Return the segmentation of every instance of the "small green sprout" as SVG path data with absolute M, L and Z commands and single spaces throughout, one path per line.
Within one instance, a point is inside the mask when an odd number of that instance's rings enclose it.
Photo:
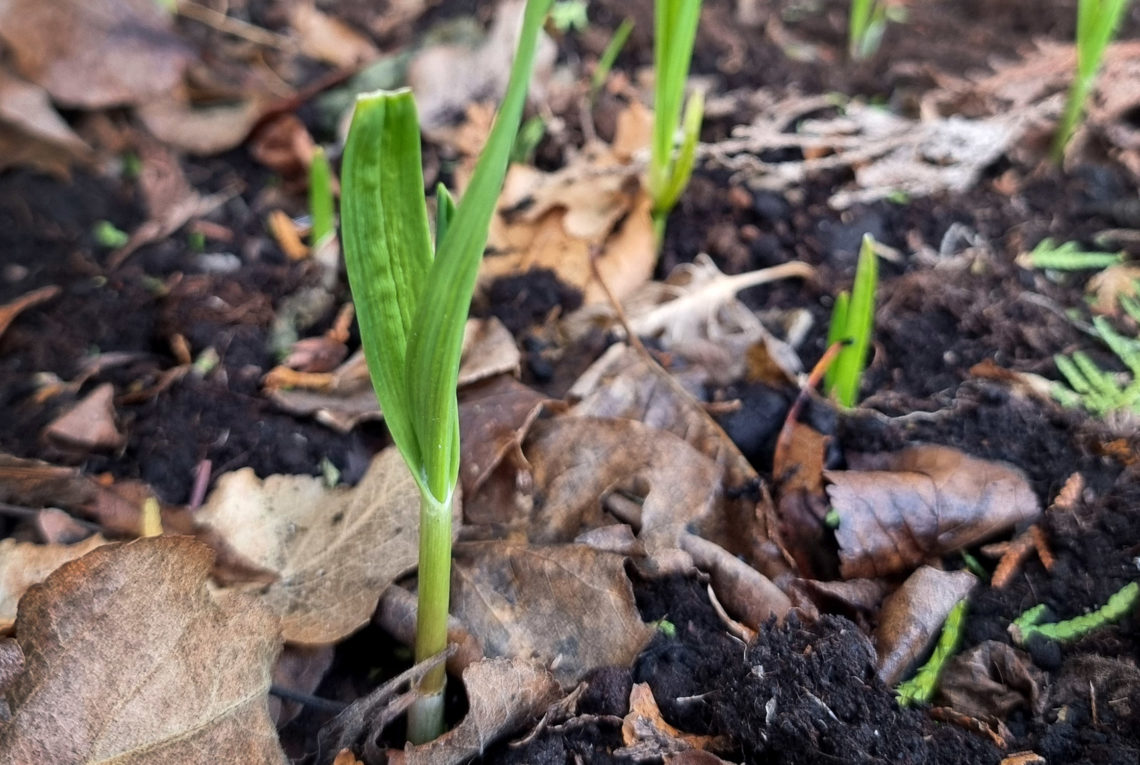
M 1065 150 L 1083 116 L 1085 105 L 1092 90 L 1105 50 L 1115 35 L 1130 0 L 1079 0 L 1077 12 L 1076 45 L 1077 51 L 1076 74 L 1068 95 L 1068 99 L 1054 139 L 1052 151 L 1054 161 L 1059 163 L 1063 158 Z
M 511 151 L 510 162 L 518 164 L 531 164 L 536 150 L 546 132 L 546 124 L 540 116 L 533 116 L 525 121 L 520 128 L 517 135 Z
M 869 234 L 865 234 L 861 245 L 852 293 L 842 292 L 838 295 L 833 309 L 827 342 L 829 347 L 837 342 L 848 342 L 827 372 L 824 379 L 824 389 L 829 393 L 844 407 L 853 407 L 857 400 L 874 322 L 875 300 L 878 278 L 878 267 L 874 238 Z
M 1059 354 L 1053 358 L 1057 368 L 1068 384 L 1068 388 L 1058 384 L 1053 386 L 1052 393 L 1061 404 L 1067 406 L 1079 405 L 1095 416 L 1101 417 L 1120 411 L 1131 411 L 1140 414 L 1140 340 L 1126 337 L 1115 330 L 1105 317 L 1098 316 L 1093 319 L 1094 329 L 1100 338 L 1128 369 L 1131 374 L 1131 381 L 1124 385 L 1118 382 L 1115 375 L 1104 371 L 1085 353 L 1078 351 L 1069 356 Z
M 648 186 L 658 249 L 663 244 L 665 220 L 687 185 L 693 169 L 704 108 L 703 92 L 693 92 L 685 104 L 682 119 L 682 102 L 701 10 L 701 0 L 655 0 L 655 38 L 654 59 L 656 76 L 654 114 Z M 679 126 L 682 134 L 680 148 L 674 146 Z
M 92 236 L 96 243 L 101 247 L 109 249 L 116 249 L 124 246 L 130 241 L 130 235 L 123 231 L 107 220 L 99 220 L 94 225 L 92 231 Z
M 888 18 L 888 4 L 883 0 L 852 0 L 849 13 L 848 34 L 848 43 L 849 55 L 852 60 L 862 60 L 874 54 L 878 49 L 885 31 Z
M 335 236 L 335 209 L 332 188 L 332 174 L 328 159 L 322 147 L 316 147 L 310 164 L 309 181 L 309 204 L 311 219 L 310 245 L 314 251 L 318 249 Z
M 663 618 L 653 623 L 653 626 L 667 638 L 672 639 L 676 637 L 676 632 L 677 632 L 675 624 L 667 619 Z
M 948 614 L 938 641 L 930 658 L 916 673 L 912 678 L 899 684 L 896 689 L 897 700 L 900 706 L 904 707 L 916 704 L 925 704 L 931 700 L 937 688 L 939 678 L 947 661 L 956 651 L 961 640 L 965 623 L 967 599 L 959 600 Z
M 557 0 L 551 8 L 549 16 L 551 25 L 559 32 L 564 33 L 570 31 L 581 31 L 586 29 L 588 25 L 587 4 L 584 0 Z
M 1097 251 L 1085 251 L 1075 242 L 1069 241 L 1058 245 L 1052 238 L 1045 238 L 1031 251 L 1018 258 L 1018 265 L 1028 268 L 1037 268 L 1061 271 L 1072 271 L 1090 269 L 1102 269 L 1124 261 L 1124 252 L 1113 253 Z
M 524 107 L 539 32 L 552 0 L 528 0 L 507 90 L 493 128 L 460 203 L 455 205 L 444 188 L 438 192 L 436 239 L 433 247 L 424 197 L 419 125 L 415 102 L 409 90 L 358 95 L 344 155 L 342 206 L 345 262 L 369 372 L 390 433 L 420 489 L 420 540 L 415 658 L 419 662 L 446 650 L 451 556 L 451 516 L 458 476 L 460 449 L 456 388 L 463 334 L 478 269 Z M 408 716 L 409 739 L 419 744 L 442 733 L 445 671 L 442 665 L 427 674 Z
M 591 79 L 590 94 L 590 101 L 593 102 L 597 94 L 607 79 L 618 56 L 625 45 L 634 26 L 633 20 L 627 17 L 621 23 L 614 33 L 599 59 Z
M 1047 614 L 1046 604 L 1040 604 L 1029 609 L 1022 614 L 1010 625 L 1009 630 L 1015 642 L 1021 646 L 1036 635 L 1046 639 L 1061 642 L 1068 642 L 1080 638 L 1094 630 L 1121 619 L 1133 609 L 1140 594 L 1140 583 L 1131 582 L 1112 595 L 1100 609 L 1062 622 L 1042 623 Z

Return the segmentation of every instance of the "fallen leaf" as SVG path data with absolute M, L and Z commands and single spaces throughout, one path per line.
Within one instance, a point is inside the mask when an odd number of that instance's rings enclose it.
M 22 673 L 24 666 L 24 657 L 19 645 L 14 639 L 5 638 L 0 640 L 0 726 L 10 718 L 10 712 L 5 699 L 10 685 Z
M 753 630 L 760 630 L 774 616 L 781 624 L 792 607 L 789 597 L 770 580 L 750 566 L 719 546 L 692 534 L 682 536 L 680 547 L 692 556 L 694 564 L 709 575 L 717 597 L 731 613 Z
M 521 23 L 524 3 L 519 0 L 510 0 L 499 5 L 485 40 L 476 48 L 450 44 L 430 46 L 419 51 L 408 65 L 407 84 L 415 92 L 421 126 L 426 133 L 448 124 L 455 116 L 463 114 L 465 107 L 472 101 L 499 100 L 505 91 Z M 541 90 L 541 83 L 548 78 L 558 50 L 549 37 L 542 33 L 539 40 L 531 88 Z
M 48 94 L 41 88 L 0 69 L 0 171 L 9 167 L 27 166 L 65 178 L 72 164 L 89 160 L 92 154 L 91 148 L 71 129 L 51 104 Z
M 550 399 L 507 375 L 500 375 L 467 389 L 459 395 L 459 420 L 461 436 L 460 478 L 465 496 L 474 495 L 510 451 L 521 451 L 521 445 L 531 426 Z
M 44 430 L 44 436 L 58 445 L 82 451 L 117 450 L 126 443 L 126 436 L 120 432 L 115 422 L 114 389 L 112 383 L 103 383 L 50 423 Z
M 315 645 L 335 643 L 368 623 L 384 590 L 398 577 L 414 569 L 417 563 L 419 492 L 397 449 L 388 448 L 378 454 L 356 488 L 327 488 L 319 477 L 277 475 L 261 480 L 248 468 L 223 475 L 197 517 L 200 525 L 218 534 L 232 549 L 254 565 L 276 573 L 279 578 L 260 594 L 260 599 L 281 617 L 283 638 L 288 642 Z
M 0 0 L 0 33 L 18 73 L 44 88 L 56 102 L 71 107 L 94 109 L 140 103 L 164 93 L 178 84 L 192 57 L 188 48 L 173 33 L 170 16 L 151 0 L 57 0 L 48 3 L 37 0 Z
M 21 599 L 16 630 L 26 667 L 9 690 L 12 718 L 0 728 L 0 761 L 15 762 L 216 763 L 220 752 L 236 763 L 282 763 L 286 761 L 266 709 L 270 672 L 279 644 L 275 617 L 251 598 L 231 592 L 214 593 L 207 587 L 212 555 L 208 547 L 185 537 L 157 537 L 104 546 L 59 569 Z
M 619 489 L 633 490 L 646 485 L 639 516 L 633 524 L 648 552 L 678 547 L 681 534 L 712 512 L 718 492 L 719 471 L 714 463 L 676 435 L 630 420 L 566 416 L 538 423 L 532 429 L 524 451 L 533 468 L 535 491 L 541 499 L 533 514 L 528 536 L 534 543 L 569 542 L 586 529 L 609 524 L 602 514 L 601 497 Z
M 615 757 L 631 758 L 635 761 L 658 758 L 692 749 L 702 750 L 725 743 L 711 736 L 685 733 L 665 721 L 648 683 L 635 683 L 631 689 L 629 703 L 630 708 L 622 722 L 622 736 L 624 747 L 614 752 Z
M 18 541 L 11 538 L 0 541 L 0 633 L 8 633 L 16 619 L 18 602 L 28 588 L 41 582 L 63 564 L 81 557 L 97 547 L 108 543 L 101 535 L 95 535 L 74 545 L 52 544 L 44 545 Z
M 1095 294 L 1095 300 L 1091 306 L 1092 310 L 1098 313 L 1114 316 L 1120 315 L 1120 298 L 1124 296 L 1136 298 L 1140 276 L 1140 268 L 1127 264 L 1116 264 L 1108 267 L 1094 274 L 1088 281 L 1088 292 Z
M 294 193 L 307 191 L 309 184 L 309 171 L 316 146 L 305 124 L 294 113 L 286 113 L 273 118 L 258 128 L 249 143 L 249 150 L 252 156 L 279 176 L 285 188 Z
M 365 765 L 348 749 L 341 749 L 332 762 L 332 765 Z
M 314 694 L 332 665 L 335 652 L 333 646 L 306 646 L 286 644 L 278 657 L 272 673 L 272 683 L 274 687 L 305 694 Z M 269 699 L 269 713 L 278 729 L 297 717 L 303 710 L 302 704 L 273 695 Z
M 724 488 L 715 494 L 716 510 L 705 519 L 699 534 L 743 558 L 767 577 L 774 579 L 790 571 L 782 553 L 769 537 L 768 520 L 773 513 L 756 471 L 723 430 L 678 380 L 630 347 L 619 344 L 610 347 L 574 384 L 566 398 L 577 402 L 569 413 L 578 416 L 635 420 L 683 439 L 697 451 L 714 462 L 721 473 L 715 482 Z
M 605 283 L 620 301 L 650 278 L 657 258 L 650 211 L 653 204 L 640 184 L 638 167 L 619 162 L 607 148 L 597 146 L 551 175 L 522 165 L 514 165 L 509 172 L 500 198 L 499 213 L 492 218 L 487 245 L 492 255 L 482 260 L 478 285 L 485 290 L 494 279 L 521 274 L 536 269 L 549 269 L 564 283 L 582 292 L 586 303 L 608 301 L 605 291 L 595 278 L 592 257 Z
M 488 657 L 523 657 L 545 664 L 564 687 L 574 684 L 589 670 L 606 665 L 628 665 L 650 638 L 654 630 L 641 622 L 624 566 L 624 555 L 599 552 L 582 545 L 542 546 L 495 541 L 456 544 L 452 582 L 452 611 L 480 641 Z
M 465 325 L 458 383 L 460 387 L 467 386 L 497 375 L 508 374 L 518 374 L 521 359 L 521 355 L 511 333 L 497 318 L 492 317 L 487 319 L 469 319 Z
M 378 52 L 369 40 L 338 19 L 329 16 L 317 9 L 311 1 L 293 3 L 289 10 L 289 23 L 299 40 L 302 53 L 310 58 L 345 69 L 358 66 L 378 57 Z
M 559 685 L 547 670 L 528 661 L 514 658 L 482 660 L 465 669 L 462 676 L 469 707 L 468 713 L 458 725 L 433 741 L 422 745 L 389 752 L 389 763 L 397 765 L 459 765 L 482 753 L 488 745 L 538 719 L 546 709 L 561 696 Z
M 139 106 L 135 112 L 151 134 L 169 146 L 200 156 L 208 156 L 226 151 L 241 144 L 266 111 L 265 99 L 255 95 L 232 103 L 209 105 L 198 105 L 191 103 L 187 94 L 181 90 L 175 90 L 159 98 L 154 98 Z
M 979 719 L 1007 719 L 1014 710 L 1021 708 L 1032 714 L 1039 714 L 1044 700 L 1041 691 L 1045 679 L 1043 673 L 1035 667 L 1029 655 L 1005 643 L 987 640 L 949 659 L 939 677 L 938 702 L 962 714 Z
M 878 656 L 878 675 L 886 685 L 893 686 L 905 677 L 938 637 L 948 614 L 957 602 L 968 595 L 977 584 L 977 579 L 967 571 L 948 572 L 924 566 L 914 571 L 901 586 L 884 601 L 875 635 L 875 645 Z
M 0 306 L 0 338 L 16 318 L 25 311 L 53 299 L 60 294 L 60 288 L 56 286 L 48 286 L 31 291 L 8 303 Z
M 1035 518 L 1040 514 L 1039 503 L 1022 472 L 1009 464 L 978 459 L 948 447 L 926 445 L 909 448 L 897 453 L 876 456 L 868 470 L 826 471 L 828 497 L 841 520 L 835 535 L 840 547 L 841 574 L 845 578 L 867 578 L 907 571 L 930 557 L 958 550 Z

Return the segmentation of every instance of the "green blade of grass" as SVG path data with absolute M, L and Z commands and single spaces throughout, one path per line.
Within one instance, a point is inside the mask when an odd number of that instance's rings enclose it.
M 846 325 L 851 293 L 842 290 L 836 297 L 829 325 L 827 340 L 827 349 L 838 343 L 846 339 Z M 833 362 L 825 372 L 824 381 L 824 390 L 829 392 L 834 388 L 837 369 L 837 364 Z
M 875 295 L 878 279 L 878 265 L 874 247 L 874 240 L 869 234 L 865 234 L 862 241 L 854 283 L 846 315 L 844 338 L 850 338 L 851 344 L 842 350 L 834 365 L 836 369 L 833 392 L 840 405 L 852 407 L 857 402 L 862 373 L 864 369 L 874 321 Z
M 627 17 L 621 23 L 614 33 L 599 59 L 591 80 L 590 93 L 591 103 L 606 80 L 620 52 L 625 45 L 634 26 L 633 20 Z
M 704 104 L 704 93 L 696 90 L 690 97 L 686 105 L 683 122 L 681 147 L 673 163 L 661 198 L 657 204 L 660 211 L 669 211 L 674 207 L 687 185 L 692 174 L 703 116 Z
M 418 307 L 408 348 L 409 363 L 404 377 L 418 443 L 432 445 L 422 452 L 425 483 L 437 501 L 449 497 L 458 475 L 459 450 L 456 387 L 464 327 L 489 226 L 508 165 L 508 160 L 524 107 L 537 44 L 537 37 L 552 0 L 540 0 L 526 4 L 520 39 L 504 100 L 469 184 L 448 225 L 429 276 L 433 291 Z
M 423 455 L 414 424 L 406 386 L 407 351 L 420 294 L 432 264 L 432 249 L 423 189 L 419 124 L 412 92 L 406 90 L 370 93 L 358 97 L 343 160 L 343 230 L 346 271 L 354 298 L 367 365 L 391 436 L 419 483 L 423 484 Z
M 681 117 L 685 81 L 689 68 L 698 25 L 701 5 L 700 0 L 657 0 L 655 7 L 655 89 L 654 116 L 649 183 L 650 193 L 655 201 L 660 200 L 672 174 L 674 139 Z
M 335 216 L 330 165 L 323 148 L 317 146 L 312 157 L 309 176 L 309 205 L 312 224 L 310 242 L 314 251 L 335 235 Z
M 455 215 L 456 205 L 452 196 L 446 187 L 441 183 L 436 186 L 436 216 L 435 245 L 437 253 L 440 244 L 445 237 L 448 228 Z

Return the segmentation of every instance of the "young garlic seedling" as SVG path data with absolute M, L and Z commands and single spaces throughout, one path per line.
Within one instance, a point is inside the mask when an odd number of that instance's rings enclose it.
M 655 103 L 648 185 L 657 247 L 662 245 L 666 219 L 690 180 L 695 158 L 696 146 L 703 117 L 704 100 L 701 92 L 694 92 L 685 104 L 683 122 L 681 112 L 685 83 L 689 70 L 701 6 L 701 0 L 657 0 L 655 7 Z M 675 151 L 674 142 L 679 125 L 682 131 L 681 147 Z
M 829 347 L 838 341 L 849 341 L 825 375 L 824 387 L 843 407 L 853 407 L 857 400 L 873 328 L 878 272 L 877 256 L 874 250 L 874 238 L 869 234 L 865 234 L 862 241 L 852 293 L 842 292 L 837 296 L 831 319 L 827 342 Z
M 553 0 L 527 0 L 518 46 L 502 107 L 461 201 L 456 205 L 442 187 L 437 197 L 437 236 L 432 246 L 423 188 L 419 124 L 414 100 L 409 90 L 359 95 L 345 149 L 342 173 L 342 218 L 345 261 L 370 375 L 391 435 L 419 487 L 421 496 L 416 661 L 423 661 L 446 649 L 451 557 L 451 513 L 458 476 L 460 449 L 456 388 L 464 327 L 490 222 L 506 172 L 509 156 L 523 111 L 539 32 Z M 445 671 L 441 664 L 421 682 L 421 696 L 409 711 L 408 734 L 414 744 L 430 740 L 442 732 Z

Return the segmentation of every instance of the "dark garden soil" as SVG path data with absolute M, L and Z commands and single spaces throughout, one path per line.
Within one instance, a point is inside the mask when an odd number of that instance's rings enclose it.
M 808 367 L 822 356 L 832 297 L 851 283 L 859 240 L 865 231 L 903 255 L 882 263 L 874 357 L 864 381 L 864 408 L 841 415 L 820 399 L 808 408 L 813 426 L 836 438 L 829 466 L 843 467 L 848 456 L 924 443 L 950 445 L 976 457 L 1008 462 L 1023 470 L 1043 507 L 1048 507 L 1073 472 L 1082 474 L 1086 488 L 1072 510 L 1045 513 L 1043 526 L 1057 562 L 1049 571 L 1034 557 L 1002 591 L 982 585 L 971 599 L 962 651 L 989 640 L 1011 643 L 1005 627 L 1033 604 L 1045 603 L 1058 620 L 1086 613 L 1137 577 L 1140 554 L 1140 437 L 1019 391 L 992 368 L 1057 377 L 1052 356 L 1094 345 L 1065 312 L 1084 303 L 1085 276 L 1051 280 L 1017 266 L 1013 259 L 1044 237 L 1088 243 L 1105 228 L 1138 228 L 1138 221 L 1105 201 L 1136 198 L 1136 179 L 1098 154 L 1095 144 L 1077 166 L 1057 170 L 1032 150 L 996 161 L 969 191 L 832 209 L 827 198 L 852 179 L 849 169 L 817 174 L 790 194 L 754 190 L 713 161 L 702 164 L 669 223 L 657 277 L 704 251 L 728 274 L 800 259 L 817 268 L 815 281 L 749 289 L 742 298 L 751 309 L 808 309 L 816 323 L 800 353 Z M 184 160 L 186 175 L 203 194 L 241 183 L 241 193 L 207 217 L 235 235 L 206 249 L 240 256 L 223 268 L 192 250 L 185 232 L 144 247 L 116 268 L 91 234 L 96 220 L 110 220 L 128 232 L 146 218 L 133 183 L 78 171 L 66 182 L 19 169 L 0 174 L 0 306 L 41 286 L 60 286 L 59 297 L 23 314 L 0 338 L 0 452 L 78 466 L 86 473 L 142 480 L 171 506 L 189 502 L 198 468 L 207 459 L 214 477 L 247 465 L 259 474 L 318 474 L 326 460 L 354 483 L 387 437 L 381 424 L 363 424 L 346 435 L 276 408 L 262 393 L 262 376 L 278 362 L 269 346 L 270 326 L 281 299 L 317 278 L 312 264 L 289 260 L 263 231 L 270 205 L 304 212 L 305 201 L 279 192 L 271 175 L 240 149 L 218 158 Z M 996 763 L 1009 753 L 1031 749 L 1050 763 L 1137 763 L 1140 759 L 1140 617 L 1135 610 L 1119 622 L 1075 643 L 1030 645 L 1032 664 L 1041 672 L 1040 703 L 1015 705 L 1001 721 L 1010 734 L 1004 752 L 990 736 L 921 709 L 902 709 L 878 678 L 864 614 L 835 604 L 817 623 L 795 617 L 764 629 L 751 645 L 729 634 L 697 578 L 643 579 L 631 568 L 643 620 L 671 622 L 676 634 L 659 633 L 632 666 L 599 670 L 587 681 L 576 715 L 494 745 L 480 760 L 487 763 L 603 763 L 616 761 L 632 684 L 648 683 L 666 721 L 685 733 L 717 737 L 710 751 L 734 763 Z M 789 58 L 764 30 L 735 23 L 736 2 L 708 0 L 693 68 L 722 92 L 762 87 L 780 94 L 845 92 L 914 116 L 923 96 L 946 78 L 984 72 L 1038 41 L 1072 39 L 1076 2 L 942 0 L 908 4 L 909 21 L 889 27 L 880 53 L 862 65 L 845 63 L 846 2 L 756 2 L 761 15 L 782 13 L 780 29 L 818 54 L 804 63 Z M 543 356 L 538 327 L 552 309 L 573 309 L 581 297 L 548 274 L 496 284 L 478 310 L 504 319 L 524 352 L 522 382 L 557 397 L 612 339 L 602 338 L 552 364 Z M 765 480 L 771 476 L 773 445 L 795 391 L 741 384 L 707 391 L 708 401 L 743 401 L 719 421 Z M 75 455 L 39 435 L 60 411 L 102 382 L 115 383 L 118 421 L 129 437 L 120 451 Z M 591 2 L 591 31 L 562 40 L 562 58 L 594 58 L 622 18 L 632 16 L 637 26 L 616 67 L 629 72 L 652 63 L 651 2 Z M 348 703 L 379 681 L 366 677 L 375 662 L 357 640 L 342 646 L 332 673 L 315 694 Z M 330 714 L 310 708 L 281 731 L 288 752 L 298 757 L 314 751 L 315 732 Z M 192 348 L 216 348 L 220 366 L 214 374 L 172 377 L 178 335 Z M 379 42 L 394 45 L 439 19 L 471 13 L 472 2 L 442 2 L 412 28 Z M 754 116 L 744 107 L 709 119 L 702 138 L 714 143 Z M 67 382 L 86 374 L 86 383 L 43 404 L 35 395 L 49 375 Z M 538 163 L 556 168 L 568 147 L 548 140 L 538 150 Z M 0 537 L 27 533 L 19 519 L 0 514 Z M 598 133 L 612 133 L 612 102 L 599 102 Z M 1140 36 L 1140 7 L 1134 7 L 1121 36 Z M 363 3 L 345 3 L 345 16 L 374 14 Z M 946 264 L 909 255 L 924 246 Z M 95 353 L 116 363 L 85 370 Z M 311 327 L 315 335 L 333 324 L 332 312 Z M 1135 239 L 1124 247 L 1131 261 L 1140 257 Z M 943 567 L 962 568 L 961 556 L 947 556 Z M 340 3 L 318 3 L 335 16 Z

